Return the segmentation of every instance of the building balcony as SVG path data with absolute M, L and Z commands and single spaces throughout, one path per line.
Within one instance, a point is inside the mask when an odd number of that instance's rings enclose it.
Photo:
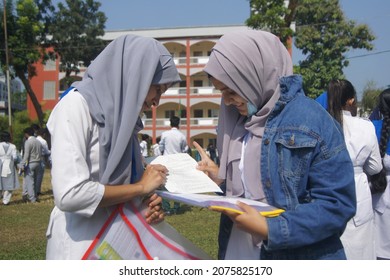
M 207 56 L 200 56 L 198 57 L 190 57 L 189 59 L 190 61 L 190 65 L 205 65 L 209 61 L 209 57 Z M 174 61 L 177 67 L 178 66 L 183 66 L 187 65 L 187 58 L 185 57 L 174 57 Z
M 220 94 L 220 91 L 215 89 L 214 87 L 189 87 L 190 90 L 189 94 L 192 95 L 205 95 L 216 94 Z M 186 87 L 172 87 L 167 90 L 164 95 L 166 96 L 170 96 L 185 95 L 187 94 L 186 90 L 187 91 Z
M 218 124 L 218 117 L 210 117 L 205 118 L 190 118 L 189 120 L 190 122 L 190 126 L 217 126 Z M 170 127 L 170 122 L 169 118 L 160 118 L 156 119 L 156 127 Z M 149 118 L 144 118 L 146 119 L 142 119 L 142 120 L 144 124 L 145 128 L 154 126 L 153 125 L 153 119 Z M 181 118 L 180 122 L 180 126 L 183 127 L 187 125 L 187 118 Z

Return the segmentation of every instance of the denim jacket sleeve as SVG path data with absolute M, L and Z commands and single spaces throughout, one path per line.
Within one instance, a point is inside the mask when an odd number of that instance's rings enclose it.
M 269 232 L 266 244 L 267 250 L 274 250 L 291 249 L 310 245 L 335 235 L 340 236 L 348 220 L 356 213 L 356 203 L 353 167 L 339 127 L 327 116 L 325 111 L 317 113 L 313 108 L 301 109 L 313 104 L 300 104 L 299 109 L 301 116 L 289 117 L 287 123 L 283 122 L 277 123 L 275 133 L 265 134 L 269 141 L 263 140 L 269 145 L 262 151 L 262 170 L 262 178 L 265 191 L 269 203 L 287 210 L 277 218 L 267 218 Z M 294 127 L 294 123 L 302 123 L 306 126 Z M 288 139 L 286 135 L 290 135 L 290 141 Z

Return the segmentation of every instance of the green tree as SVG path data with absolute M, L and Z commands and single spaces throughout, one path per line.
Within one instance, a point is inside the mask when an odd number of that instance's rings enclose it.
M 44 61 L 49 58 L 49 54 L 45 53 L 44 48 L 40 47 L 46 42 L 45 25 L 50 17 L 49 14 L 52 9 L 51 0 L 18 0 L 14 6 L 14 1 L 6 1 L 6 16 L 9 56 L 9 64 L 13 71 L 12 73 L 21 80 L 29 96 L 36 111 L 40 125 L 43 121 L 43 114 L 41 106 L 38 101 L 35 94 L 30 85 L 29 78 L 36 75 L 34 64 L 41 59 Z M 0 35 L 2 39 L 0 42 L 2 50 L 5 50 L 4 20 L 3 15 L 4 7 L 2 7 L 1 14 L 1 22 Z M 6 65 L 5 60 L 5 52 L 1 51 L 1 65 Z
M 60 54 L 64 65 L 75 65 L 82 60 L 87 66 L 104 47 L 104 42 L 97 37 L 104 35 L 104 26 L 106 19 L 104 13 L 97 11 L 101 4 L 92 0 L 66 0 L 67 8 L 60 2 L 56 11 L 50 0 L 20 0 L 16 1 L 6 0 L 6 7 L 8 43 L 12 73 L 21 80 L 36 111 L 40 126 L 43 126 L 45 116 L 34 92 L 31 87 L 29 80 L 37 74 L 34 64 L 41 60 L 43 64 L 49 59 L 56 59 L 56 52 L 47 51 L 47 47 L 54 46 L 54 50 Z M 1 5 L 0 50 L 5 50 L 3 9 Z M 6 65 L 5 51 L 0 51 L 1 66 Z
M 304 84 L 304 89 L 307 95 L 314 98 L 321 94 L 331 79 L 343 78 L 343 68 L 347 66 L 349 62 L 345 54 L 352 49 L 365 49 L 370 50 L 374 47 L 371 43 L 375 38 L 367 25 L 361 24 L 357 24 L 353 21 L 347 19 L 342 11 L 338 0 L 290 0 L 288 6 L 284 8 L 285 14 L 282 13 L 283 9 L 284 1 L 250 0 L 252 11 L 247 23 L 251 28 L 261 29 L 265 28 L 279 36 L 287 46 L 288 33 L 293 35 L 296 48 L 300 50 L 307 57 L 299 63 L 299 67 L 294 68 L 303 76 Z M 267 14 L 274 15 L 279 20 L 271 19 L 260 15 L 265 12 Z M 296 32 L 287 31 L 292 22 L 295 22 L 296 28 Z M 253 21 L 250 19 L 258 19 Z
M 29 119 L 27 111 L 19 111 L 14 114 L 13 120 L 13 124 L 12 139 L 11 138 L 12 143 L 14 143 L 19 150 L 22 148 L 24 132 L 22 131 L 27 127 L 28 127 L 32 125 L 32 121 Z M 0 131 L 3 130 L 8 131 L 8 116 L 0 116 Z
M 289 1 L 289 5 L 287 6 L 284 4 L 285 0 L 250 0 L 251 13 L 251 17 L 246 20 L 246 24 L 251 27 L 257 29 L 266 30 L 273 33 L 279 37 L 286 47 L 290 47 L 289 44 L 289 39 L 293 34 L 293 30 L 289 28 L 295 17 L 295 12 L 297 5 L 298 0 Z
M 377 105 L 378 103 L 378 97 L 379 95 L 382 91 L 382 89 L 378 88 L 375 83 L 374 81 L 368 81 L 363 90 L 363 96 L 361 102 L 360 111 L 360 115 L 369 115 Z
M 93 0 L 65 0 L 66 5 L 60 2 L 58 5 L 58 11 L 53 19 L 53 23 L 50 27 L 50 32 L 53 36 L 51 42 L 56 52 L 60 55 L 61 61 L 61 70 L 66 72 L 66 80 L 72 80 L 68 78 L 72 72 L 79 73 L 78 65 L 81 60 L 86 67 L 100 53 L 105 46 L 105 42 L 100 37 L 104 35 L 105 22 L 107 18 L 103 12 L 99 12 L 100 3 Z

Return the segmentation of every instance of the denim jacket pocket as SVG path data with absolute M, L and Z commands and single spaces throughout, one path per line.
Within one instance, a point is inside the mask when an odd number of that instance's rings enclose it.
M 307 188 L 306 189 L 307 183 L 308 172 L 313 155 L 313 152 L 317 144 L 317 140 L 298 130 L 296 131 L 287 131 L 277 134 L 275 140 L 278 157 L 278 170 L 280 175 L 281 185 L 283 189 L 287 204 L 286 206 L 291 209 L 295 207 L 298 203 L 304 203 L 310 200 Z

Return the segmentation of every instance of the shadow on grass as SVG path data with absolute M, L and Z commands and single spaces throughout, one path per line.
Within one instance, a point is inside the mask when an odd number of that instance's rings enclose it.
M 52 201 L 53 199 L 53 194 L 52 190 L 47 190 L 43 192 L 42 191 L 38 198 L 37 202 L 40 203 L 38 202 Z M 32 202 L 26 201 L 27 200 L 23 199 L 23 196 L 22 196 L 18 199 L 12 199 L 10 203 L 10 205 L 13 204 L 27 204 Z

